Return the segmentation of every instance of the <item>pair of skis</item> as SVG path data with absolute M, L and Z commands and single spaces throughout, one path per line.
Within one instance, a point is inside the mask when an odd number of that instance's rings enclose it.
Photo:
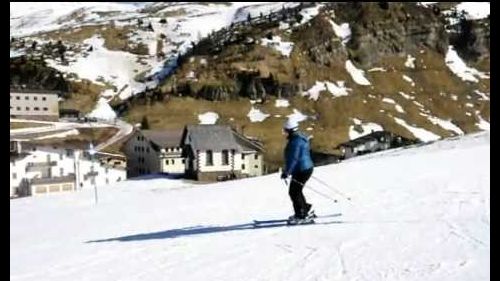
M 326 215 L 316 215 L 313 210 L 306 218 L 301 220 L 293 221 L 289 219 L 284 219 L 262 220 L 254 220 L 254 227 L 262 227 L 278 225 L 286 225 L 290 226 L 303 225 L 315 224 L 316 220 L 321 221 L 323 221 L 323 219 L 341 216 L 341 213 L 337 213 Z

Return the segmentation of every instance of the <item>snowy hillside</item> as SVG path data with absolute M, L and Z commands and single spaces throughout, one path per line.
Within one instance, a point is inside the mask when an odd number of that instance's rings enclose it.
M 351 197 L 353 201 L 346 201 L 313 179 L 309 183 L 315 189 L 339 200 L 335 203 L 308 189 L 304 192 L 319 214 L 342 214 L 335 217 L 320 219 L 316 225 L 290 227 L 282 226 L 254 229 L 251 221 L 287 217 L 291 212 L 287 191 L 276 174 L 263 177 L 208 185 L 193 185 L 174 180 L 158 179 L 131 180 L 99 191 L 99 204 L 94 206 L 93 190 L 10 201 L 10 268 L 11 280 L 275 280 L 489 280 L 490 224 L 490 134 L 485 132 L 414 148 L 396 150 L 354 159 L 339 164 L 317 168 L 314 175 Z
M 80 31 L 82 27 L 95 28 L 94 35 L 69 46 L 76 50 L 81 48 L 81 51 L 71 52 L 67 66 L 56 59 L 47 59 L 49 65 L 65 73 L 72 73 L 99 84 L 107 82 L 115 87 L 115 95 L 125 99 L 146 89 L 155 87 L 161 79 L 170 73 L 178 55 L 185 52 L 191 45 L 212 32 L 228 26 L 232 23 L 245 20 L 249 14 L 256 16 L 261 13 L 265 15 L 285 7 L 298 5 L 298 3 L 240 2 L 219 3 L 187 2 L 182 3 L 128 2 L 82 2 L 60 3 L 16 2 L 10 4 L 10 36 L 32 39 L 42 43 L 49 42 L 44 37 L 48 32 L 65 31 L 62 37 L 63 41 Z M 111 27 L 130 28 L 132 33 L 127 34 L 131 42 L 146 44 L 149 54 L 140 55 L 122 51 L 109 50 L 103 46 L 104 40 L 98 36 L 99 32 Z M 153 30 L 137 28 L 138 19 L 143 21 L 142 28 L 151 25 Z M 21 55 L 24 50 L 11 50 L 11 57 Z M 149 81 L 137 81 L 136 76 L 141 73 Z M 93 51 L 82 51 L 91 47 Z M 161 52 L 164 56 L 156 57 Z M 160 45 L 158 41 L 166 41 Z M 162 19 L 167 21 L 161 24 Z

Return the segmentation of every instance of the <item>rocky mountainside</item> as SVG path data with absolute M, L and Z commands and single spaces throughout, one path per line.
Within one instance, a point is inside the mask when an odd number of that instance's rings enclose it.
M 489 3 L 449 2 L 390 3 L 386 2 L 358 3 L 284 3 L 192 3 L 176 4 L 154 3 L 135 4 L 118 11 L 108 7 L 86 7 L 74 14 L 71 21 L 59 19 L 60 26 L 11 40 L 11 51 L 38 58 L 42 52 L 49 65 L 65 73 L 65 78 L 76 84 L 87 79 L 103 88 L 102 93 L 119 114 L 135 124 L 147 117 L 151 128 L 178 128 L 188 123 L 213 122 L 231 125 L 247 135 L 261 139 L 266 146 L 266 159 L 273 165 L 279 165 L 283 140 L 280 131 L 281 124 L 289 116 L 300 119 L 302 128 L 311 136 L 314 151 L 333 154 L 338 144 L 375 130 L 387 130 L 407 138 L 425 141 L 489 129 L 489 96 L 490 46 Z M 11 27 L 20 21 L 11 17 Z M 61 52 L 61 43 L 67 50 Z

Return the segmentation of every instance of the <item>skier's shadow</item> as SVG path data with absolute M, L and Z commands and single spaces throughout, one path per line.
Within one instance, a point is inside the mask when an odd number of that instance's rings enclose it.
M 175 238 L 195 235 L 219 233 L 223 232 L 240 231 L 256 229 L 263 229 L 285 227 L 304 227 L 317 225 L 336 224 L 341 223 L 341 221 L 329 221 L 331 222 L 326 222 L 311 224 L 296 226 L 289 226 L 285 224 L 269 224 L 256 227 L 254 223 L 250 223 L 226 226 L 197 226 L 184 228 L 174 229 L 163 231 L 130 235 L 105 239 L 85 241 L 85 243 L 110 242 L 115 241 L 124 242 L 159 239 L 171 239 Z

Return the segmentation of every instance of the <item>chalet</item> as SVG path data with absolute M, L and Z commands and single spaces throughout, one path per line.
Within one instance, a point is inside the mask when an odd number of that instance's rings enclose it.
M 178 176 L 183 175 L 185 171 L 185 160 L 182 154 L 181 139 L 183 130 L 138 130 L 136 129 L 126 142 L 125 147 L 125 152 L 128 162 L 128 175 L 132 177 L 146 174 L 161 173 Z
M 53 91 L 39 90 L 11 89 L 10 92 L 10 116 L 19 118 L 34 119 L 54 121 L 58 120 L 59 116 L 59 101 L 58 92 Z
M 354 156 L 392 148 L 401 147 L 401 146 L 415 143 L 415 141 L 410 140 L 386 131 L 377 131 L 342 144 L 337 147 L 340 150 L 341 156 L 344 159 L 350 158 Z
M 262 147 L 258 142 L 249 139 L 233 130 L 229 126 L 217 125 L 189 125 L 185 127 L 182 137 L 183 155 L 186 159 L 186 176 L 203 181 L 210 181 L 253 176 L 258 176 L 263 174 L 263 162 Z

